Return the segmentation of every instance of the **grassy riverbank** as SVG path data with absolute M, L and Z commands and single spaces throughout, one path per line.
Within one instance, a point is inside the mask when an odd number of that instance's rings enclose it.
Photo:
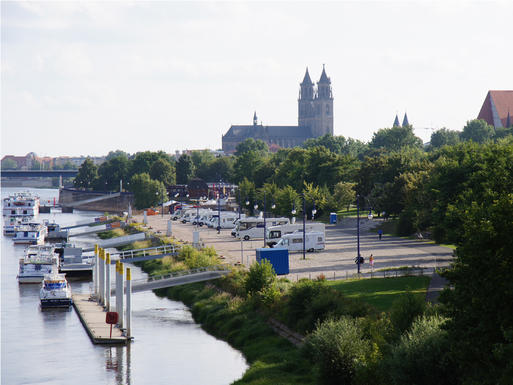
M 434 308 L 426 307 L 424 299 L 429 277 L 401 277 L 328 282 L 324 279 L 292 281 L 277 278 L 269 264 L 253 264 L 249 271 L 235 268 L 229 276 L 214 281 L 158 290 L 157 295 L 181 301 L 190 307 L 194 320 L 212 335 L 226 341 L 244 354 L 250 366 L 244 376 L 234 384 L 326 384 L 343 382 L 348 384 L 391 383 L 402 384 L 399 378 L 414 365 L 417 358 L 409 360 L 399 356 L 407 348 L 405 336 L 414 325 L 420 332 L 426 327 L 439 335 L 442 322 Z M 220 263 L 213 248 L 198 250 L 186 245 L 176 258 L 167 257 L 137 264 L 150 275 L 165 274 L 172 271 Z M 298 335 L 305 335 L 304 344 L 299 348 L 275 332 L 270 325 L 271 318 Z M 177 242 L 164 237 L 156 238 L 125 248 L 154 246 L 163 242 Z M 116 232 L 108 235 L 121 235 Z

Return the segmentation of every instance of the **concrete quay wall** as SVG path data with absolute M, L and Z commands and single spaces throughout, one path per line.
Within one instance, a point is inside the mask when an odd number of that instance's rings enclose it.
M 97 211 L 119 213 L 128 212 L 129 203 L 133 209 L 134 205 L 134 197 L 132 193 L 123 192 L 120 196 L 98 201 L 92 202 L 77 206 L 73 205 L 77 202 L 106 195 L 108 192 L 89 191 L 70 188 L 61 188 L 59 191 L 59 203 L 64 207 L 73 207 L 80 210 Z

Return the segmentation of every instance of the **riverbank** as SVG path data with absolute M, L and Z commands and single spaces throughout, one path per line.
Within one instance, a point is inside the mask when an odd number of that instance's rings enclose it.
M 425 307 L 424 300 L 427 283 L 426 277 L 411 277 L 425 282 L 421 293 L 414 294 L 405 288 L 398 291 L 394 289 L 396 297 L 402 301 L 396 308 L 400 315 L 391 317 L 359 299 L 352 299 L 344 293 L 329 286 L 324 279 L 304 280 L 294 283 L 288 280 L 273 278 L 257 290 L 249 291 L 247 284 L 251 274 L 247 270 L 235 268 L 230 276 L 208 284 L 197 284 L 158 290 L 157 295 L 184 302 L 190 307 L 194 320 L 212 335 L 226 341 L 245 355 L 250 367 L 236 384 L 318 384 L 321 378 L 320 371 L 333 358 L 319 357 L 315 339 L 318 327 L 325 321 L 347 317 L 362 325 L 361 335 L 357 339 L 362 346 L 373 346 L 374 350 L 364 348 L 365 355 L 359 359 L 366 364 L 358 368 L 352 367 L 351 373 L 368 379 L 380 374 L 384 368 L 378 358 L 396 344 L 405 324 L 409 325 L 418 316 L 423 314 Z M 176 260 L 168 259 L 146 262 L 141 264 L 143 270 L 150 274 L 163 274 L 174 269 L 188 267 L 192 260 L 202 261 L 203 257 L 194 256 L 198 252 L 187 246 Z M 305 347 L 299 348 L 286 339 L 277 335 L 270 326 L 271 318 L 285 324 L 296 333 L 307 335 Z M 160 234 L 154 234 L 154 240 L 177 242 Z M 213 249 L 209 248 L 207 253 L 211 258 Z M 376 279 L 356 282 L 368 281 L 370 287 Z M 146 243 L 137 247 L 148 247 Z M 219 262 L 212 260 L 206 263 Z

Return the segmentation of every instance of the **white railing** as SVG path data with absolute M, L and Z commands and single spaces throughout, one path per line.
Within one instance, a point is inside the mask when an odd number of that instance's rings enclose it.
M 178 253 L 181 247 L 176 245 L 162 245 L 164 246 L 159 246 L 141 249 L 136 249 L 111 253 L 111 257 L 115 256 L 119 257 L 120 260 L 130 258 L 142 257 L 156 255 L 169 254 L 173 254 Z
M 196 274 L 206 272 L 230 272 L 226 266 L 218 265 L 214 266 L 204 267 L 194 269 L 179 271 L 157 276 L 150 276 L 146 279 L 132 280 L 133 284 L 142 283 L 153 282 L 162 280 L 167 279 Z

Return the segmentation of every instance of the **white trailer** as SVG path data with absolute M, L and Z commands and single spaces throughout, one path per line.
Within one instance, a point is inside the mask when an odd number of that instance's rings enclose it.
M 236 224 L 236 237 L 240 239 L 241 238 L 245 240 L 256 238 L 264 239 L 264 218 L 258 217 L 259 218 L 252 217 L 248 218 L 242 219 Z M 289 218 L 281 217 L 283 218 L 266 218 L 266 226 L 271 226 L 284 225 L 290 223 Z
M 294 232 L 296 233 L 287 234 L 283 235 L 281 239 L 274 247 L 277 248 L 285 248 L 291 251 L 303 251 L 303 232 Z M 324 250 L 325 246 L 325 234 L 321 232 L 306 232 L 305 235 L 305 250 L 309 252 Z
M 303 223 L 296 223 L 292 224 L 289 224 L 274 226 L 267 227 L 267 233 L 266 238 L 268 246 L 272 247 L 277 244 L 283 235 L 292 233 L 297 232 L 303 232 Z M 305 230 L 307 233 L 312 232 L 320 232 L 325 234 L 325 224 L 317 222 L 305 223 Z

